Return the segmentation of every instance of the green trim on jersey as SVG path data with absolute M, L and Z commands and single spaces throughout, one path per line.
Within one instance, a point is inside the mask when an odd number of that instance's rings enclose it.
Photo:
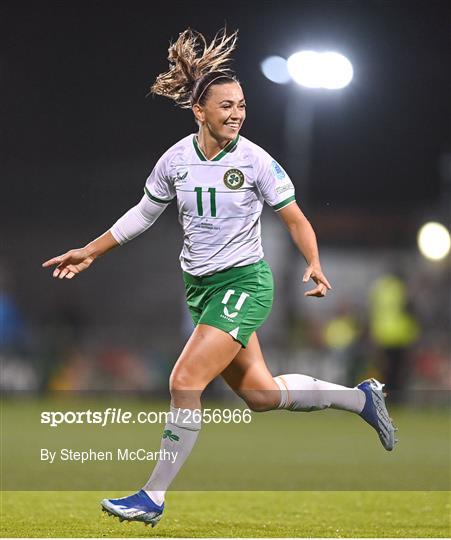
M 228 153 L 232 151 L 236 146 L 238 142 L 239 138 L 239 134 L 231 141 L 217 154 L 210 160 L 208 160 L 202 151 L 198 143 L 197 135 L 193 135 L 193 144 L 196 152 L 198 156 L 201 161 L 218 161 L 224 157 Z
M 295 201 L 295 196 L 292 196 L 273 206 L 273 210 L 277 211 L 283 208 L 293 201 Z
M 148 191 L 147 187 L 144 187 L 144 191 L 145 193 L 151 201 L 162 204 L 168 204 L 172 201 L 170 200 L 165 200 L 158 198 L 154 196 Z

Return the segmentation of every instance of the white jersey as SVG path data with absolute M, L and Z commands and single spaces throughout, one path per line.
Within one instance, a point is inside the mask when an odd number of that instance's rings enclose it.
M 265 200 L 276 212 L 294 201 L 294 186 L 282 167 L 265 151 L 254 143 L 239 135 L 211 160 L 206 159 L 199 146 L 196 135 L 189 135 L 178 142 L 162 155 L 147 180 L 144 190 L 150 200 L 157 205 L 166 207 L 173 199 L 177 197 L 178 212 L 184 235 L 183 247 L 180 257 L 182 269 L 195 276 L 207 275 L 233 267 L 255 263 L 264 256 L 261 241 L 260 218 Z

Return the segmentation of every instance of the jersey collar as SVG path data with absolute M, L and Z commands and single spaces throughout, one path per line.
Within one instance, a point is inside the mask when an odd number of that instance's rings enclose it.
M 228 153 L 232 151 L 236 146 L 238 142 L 240 135 L 238 134 L 233 140 L 229 141 L 225 147 L 217 154 L 210 160 L 208 160 L 202 151 L 198 143 L 197 135 L 193 135 L 193 144 L 196 152 L 198 156 L 201 161 L 218 161 L 224 157 Z

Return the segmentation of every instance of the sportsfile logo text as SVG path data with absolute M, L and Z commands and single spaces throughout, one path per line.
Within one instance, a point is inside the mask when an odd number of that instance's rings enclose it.
M 206 409 L 200 410 L 178 409 L 175 414 L 171 411 L 144 411 L 134 412 L 117 408 L 109 407 L 103 410 L 65 411 L 42 411 L 40 417 L 40 423 L 52 427 L 57 427 L 63 424 L 92 424 L 102 427 L 115 424 L 148 424 L 187 423 L 195 422 L 212 423 L 251 423 L 252 417 L 250 409 Z

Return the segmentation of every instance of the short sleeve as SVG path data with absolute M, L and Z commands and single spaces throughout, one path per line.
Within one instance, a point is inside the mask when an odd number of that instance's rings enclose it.
M 276 211 L 280 210 L 295 200 L 295 191 L 294 186 L 289 177 L 280 164 L 269 155 L 265 153 L 261 158 L 257 170 L 256 184 L 265 201 Z
M 175 189 L 169 173 L 170 165 L 169 152 L 166 152 L 158 161 L 147 179 L 144 190 L 146 194 L 154 203 L 165 204 L 169 204 L 176 195 Z

